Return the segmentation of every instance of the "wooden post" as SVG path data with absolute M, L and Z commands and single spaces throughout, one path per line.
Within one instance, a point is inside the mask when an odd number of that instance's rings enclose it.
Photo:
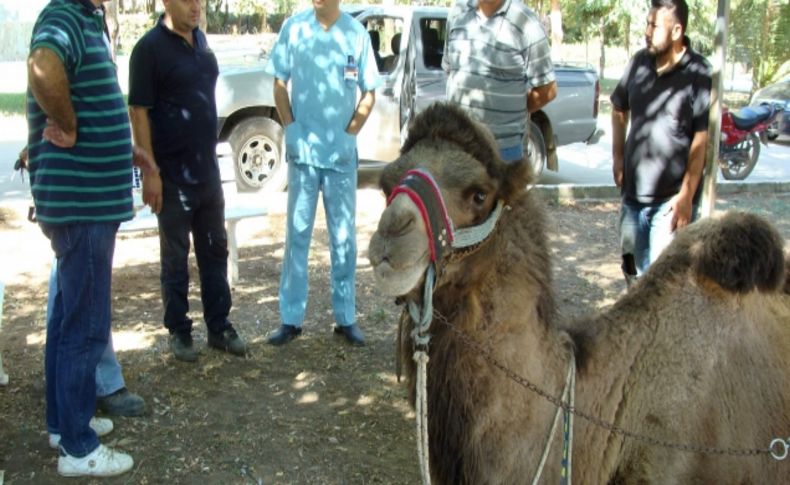
M 716 195 L 716 183 L 718 171 L 718 157 L 721 129 L 721 111 L 723 84 L 723 72 L 726 61 L 727 27 L 729 12 L 729 0 L 718 0 L 717 18 L 715 27 L 714 54 L 712 58 L 713 67 L 710 113 L 708 131 L 708 142 L 705 155 L 706 159 L 702 182 L 702 194 L 700 202 L 700 217 L 709 217 L 715 209 Z

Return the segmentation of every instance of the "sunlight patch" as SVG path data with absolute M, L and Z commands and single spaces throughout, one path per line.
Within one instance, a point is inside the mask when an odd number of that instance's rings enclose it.
M 369 406 L 375 403 L 375 399 L 371 396 L 365 395 L 363 395 L 357 400 L 356 404 L 362 406 Z
M 312 392 L 307 392 L 300 397 L 297 402 L 299 404 L 313 404 L 319 402 L 319 394 L 316 392 L 310 391 Z
M 45 344 L 46 338 L 46 333 L 45 329 L 40 331 L 31 333 L 26 336 L 26 344 L 29 346 L 35 346 L 33 345 L 42 346 Z
M 113 346 L 116 352 L 130 351 L 135 350 L 141 350 L 149 348 L 153 346 L 157 335 L 163 332 L 160 328 L 154 331 L 113 331 Z

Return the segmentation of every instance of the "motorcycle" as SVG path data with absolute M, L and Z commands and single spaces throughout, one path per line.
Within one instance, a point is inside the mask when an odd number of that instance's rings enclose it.
M 727 180 L 743 180 L 751 173 L 757 162 L 760 152 L 760 143 L 767 145 L 767 130 L 774 121 L 778 113 L 775 106 L 768 104 L 745 107 L 736 112 L 731 111 L 727 108 L 723 107 L 721 129 L 721 139 L 719 147 L 719 166 L 723 177 Z

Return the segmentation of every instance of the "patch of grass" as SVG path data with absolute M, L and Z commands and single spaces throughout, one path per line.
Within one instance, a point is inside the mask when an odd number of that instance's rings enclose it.
M 0 93 L 0 115 L 25 115 L 25 93 Z

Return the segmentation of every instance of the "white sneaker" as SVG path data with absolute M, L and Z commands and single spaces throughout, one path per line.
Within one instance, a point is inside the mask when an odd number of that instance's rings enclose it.
M 128 471 L 132 468 L 134 463 L 133 458 L 129 455 L 112 449 L 100 444 L 94 451 L 82 458 L 72 457 L 61 450 L 61 455 L 58 460 L 58 472 L 61 476 L 72 477 L 84 476 L 105 477 L 118 475 Z
M 99 437 L 109 434 L 114 428 L 113 422 L 109 418 L 94 417 L 90 419 L 89 425 Z M 61 434 L 51 433 L 49 435 L 49 446 L 54 449 L 58 448 L 61 438 Z

